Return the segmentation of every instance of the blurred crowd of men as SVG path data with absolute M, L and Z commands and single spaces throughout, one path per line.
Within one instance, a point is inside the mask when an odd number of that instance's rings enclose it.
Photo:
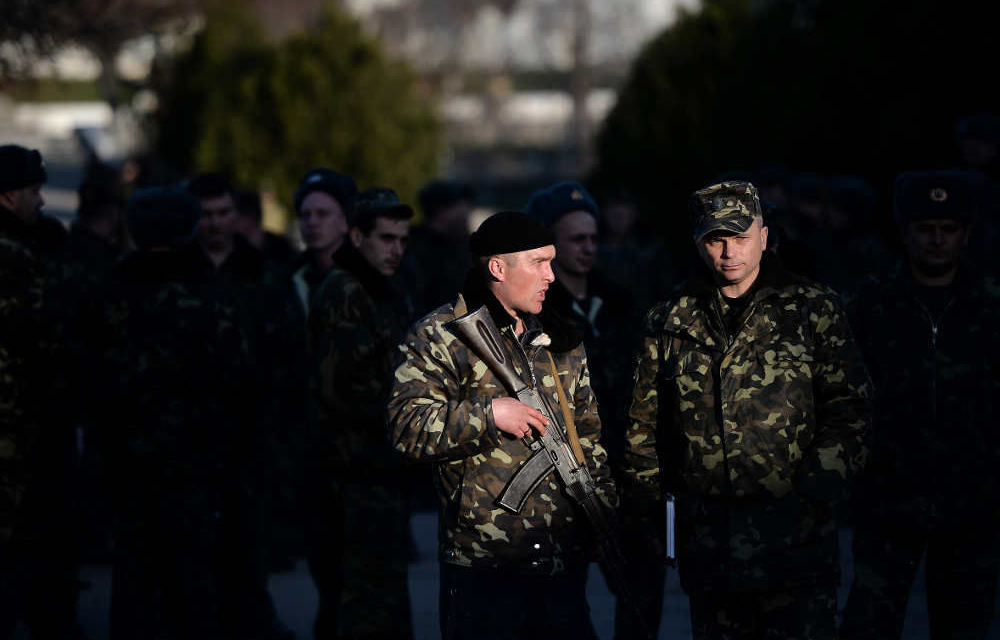
M 666 565 L 666 499 L 675 504 L 676 567 L 689 598 L 695 638 L 899 638 L 915 572 L 925 556 L 931 638 L 984 638 L 995 615 L 1000 543 L 997 467 L 1000 462 L 1000 286 L 992 251 L 1000 230 L 997 117 L 963 119 L 957 131 L 963 167 L 899 174 L 886 217 L 872 186 L 857 178 L 764 170 L 727 173 L 691 196 L 692 251 L 686 255 L 643 227 L 635 198 L 620 190 L 596 199 L 578 182 L 558 182 L 535 192 L 520 211 L 495 214 L 469 238 L 475 195 L 466 185 L 436 180 L 420 190 L 418 211 L 386 186 L 359 190 L 351 176 L 320 166 L 303 175 L 292 202 L 301 248 L 263 227 L 261 197 L 214 172 L 175 185 L 125 189 L 119 172 L 92 166 L 79 187 L 78 213 L 68 231 L 42 209 L 46 167 L 38 150 L 0 145 L 0 639 L 21 624 L 38 640 L 84 638 L 76 616 L 81 561 L 112 564 L 111 639 L 291 639 L 268 592 L 268 577 L 305 558 L 319 596 L 314 638 L 413 638 L 406 571 L 413 554 L 409 513 L 434 501 L 440 509 L 441 623 L 444 638 L 478 637 L 595 637 L 582 595 L 592 557 L 585 525 L 553 477 L 539 483 L 520 512 L 499 510 L 495 500 L 546 428 L 571 430 L 607 509 L 619 523 L 636 607 L 617 607 L 616 638 L 647 638 L 658 630 Z M 562 411 L 559 426 L 519 404 L 447 323 L 484 305 L 489 310 L 521 377 Z M 838 526 L 854 527 L 854 583 L 837 629 Z M 688 233 L 674 215 L 666 233 Z

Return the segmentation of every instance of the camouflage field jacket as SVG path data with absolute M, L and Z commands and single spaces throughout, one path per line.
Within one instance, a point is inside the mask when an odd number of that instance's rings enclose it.
M 375 271 L 353 246 L 347 245 L 338 253 L 338 261 L 314 296 L 309 318 L 311 353 L 310 407 L 314 433 L 310 439 L 317 450 L 310 454 L 319 458 L 324 473 L 361 482 L 399 483 L 407 480 L 400 457 L 390 448 L 385 431 L 385 409 L 391 386 L 395 366 L 399 361 L 397 349 L 407 330 L 408 306 L 402 295 L 391 286 L 389 279 Z
M 42 331 L 43 301 L 46 284 L 43 268 L 33 253 L 22 244 L 0 235 L 0 544 L 9 540 L 23 517 L 22 501 L 31 479 L 32 463 L 29 455 L 39 435 L 39 406 L 43 399 L 38 395 L 40 383 L 45 379 L 46 351 L 42 343 L 52 338 Z
M 627 440 L 625 493 L 631 510 L 654 510 L 663 489 L 677 495 L 678 559 L 685 588 L 701 588 L 721 578 L 736 588 L 771 588 L 836 572 L 837 542 L 831 506 L 843 497 L 847 482 L 863 463 L 866 435 L 870 427 L 870 382 L 835 293 L 784 271 L 776 261 L 764 260 L 755 293 L 729 335 L 724 320 L 725 302 L 717 288 L 706 280 L 689 284 L 674 300 L 654 306 L 646 319 L 644 347 L 638 362 Z
M 394 447 L 408 458 L 434 462 L 436 484 L 440 501 L 439 550 L 441 561 L 459 565 L 552 574 L 588 560 L 588 526 L 562 491 L 554 472 L 536 487 L 519 514 L 508 513 L 494 503 L 514 472 L 528 459 L 530 450 L 520 441 L 498 430 L 493 419 L 491 400 L 508 394 L 486 365 L 444 326 L 447 322 L 477 308 L 460 296 L 454 305 L 444 305 L 417 323 L 401 346 L 406 359 L 395 371 L 395 381 L 388 407 L 389 423 Z M 569 403 L 590 472 L 598 485 L 599 494 L 610 509 L 617 501 L 600 438 L 600 424 L 595 397 L 591 389 L 583 344 L 564 352 L 551 352 Z M 525 318 L 527 328 L 519 341 L 514 335 L 512 323 L 503 323 L 497 312 L 492 313 L 512 355 L 524 351 L 537 383 L 557 411 L 559 402 L 540 325 L 534 317 Z
M 907 265 L 901 264 L 890 274 L 870 281 L 848 305 L 851 323 L 875 385 L 875 429 L 861 497 L 897 524 L 915 519 L 928 523 L 937 516 L 945 521 L 963 522 L 999 519 L 997 500 L 1000 433 L 998 426 L 998 399 L 1000 395 L 1000 283 L 964 264 L 953 286 L 937 288 L 944 304 L 939 308 L 928 307 L 923 297 L 929 293 L 914 283 Z

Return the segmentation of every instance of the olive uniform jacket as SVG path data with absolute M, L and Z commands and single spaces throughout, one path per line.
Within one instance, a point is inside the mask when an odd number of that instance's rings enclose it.
M 520 440 L 497 430 L 492 413 L 492 399 L 509 395 L 491 371 L 445 324 L 486 303 L 523 378 L 533 378 L 558 412 L 559 399 L 549 360 L 550 352 L 573 415 L 588 467 L 597 484 L 599 494 L 610 509 L 616 505 L 616 495 L 606 462 L 606 454 L 599 442 L 601 429 L 596 400 L 591 389 L 584 347 L 579 343 L 566 350 L 557 350 L 559 336 L 548 336 L 534 316 L 524 317 L 526 330 L 519 339 L 514 332 L 514 322 L 491 293 L 481 287 L 473 294 L 467 285 L 465 295 L 429 314 L 413 327 L 401 347 L 406 359 L 397 369 L 387 415 L 394 447 L 408 458 L 433 462 L 440 509 L 439 530 L 439 560 L 457 565 L 538 573 L 557 573 L 589 561 L 588 525 L 562 490 L 555 472 L 538 484 L 519 514 L 510 514 L 495 503 L 514 472 L 530 457 L 531 450 Z
M 833 506 L 845 496 L 848 481 L 864 462 L 866 435 L 870 427 L 870 382 L 836 293 L 785 271 L 775 258 L 766 253 L 750 301 L 735 322 L 725 322 L 726 303 L 717 287 L 706 278 L 688 283 L 674 300 L 654 306 L 647 316 L 643 350 L 639 357 L 628 431 L 624 491 L 629 513 L 651 513 L 663 490 L 677 496 L 677 552 L 681 581 L 685 589 L 769 590 L 836 579 L 839 565 Z

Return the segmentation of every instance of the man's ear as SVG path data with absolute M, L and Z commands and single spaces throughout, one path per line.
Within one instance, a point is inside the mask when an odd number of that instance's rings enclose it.
M 767 250 L 768 227 L 763 225 L 761 228 L 761 236 L 762 250 Z
M 10 210 L 14 209 L 14 202 L 16 191 L 8 191 L 0 193 L 0 203 L 6 208 Z
M 352 227 L 349 231 L 349 235 L 352 245 L 357 249 L 359 249 L 361 245 L 363 239 L 363 235 L 360 229 L 356 227 Z
M 491 256 L 489 259 L 487 264 L 490 275 L 497 281 L 501 282 L 505 280 L 506 270 L 506 262 L 499 256 Z

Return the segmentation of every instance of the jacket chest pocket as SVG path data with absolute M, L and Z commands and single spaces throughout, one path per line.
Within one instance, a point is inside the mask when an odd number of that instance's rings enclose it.
M 663 377 L 664 390 L 670 392 L 682 402 L 686 401 L 691 402 L 707 393 L 711 393 L 712 373 L 713 362 L 710 355 L 693 350 L 678 353 L 675 357 L 670 359 L 664 368 Z
M 752 378 L 754 386 L 758 386 L 758 392 L 769 408 L 769 412 L 789 418 L 794 422 L 808 422 L 814 407 L 813 380 L 817 364 L 810 345 L 783 341 L 775 341 L 756 345 L 757 370 Z

